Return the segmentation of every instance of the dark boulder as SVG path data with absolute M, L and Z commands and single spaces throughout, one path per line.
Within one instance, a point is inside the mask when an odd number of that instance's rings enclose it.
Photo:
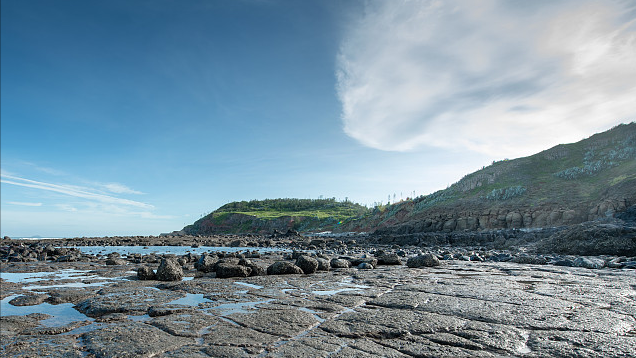
M 303 270 L 299 267 L 290 262 L 286 261 L 278 261 L 271 265 L 267 269 L 267 274 L 270 275 L 298 274 L 304 274 Z
M 407 261 L 407 266 L 411 268 L 426 267 L 430 267 L 439 266 L 440 262 L 436 255 L 429 253 L 421 255 L 410 257 Z
M 155 273 L 150 267 L 146 266 L 142 266 L 138 268 L 137 273 L 137 278 L 140 280 L 154 280 L 156 279 L 156 275 Z
M 157 279 L 161 281 L 180 281 L 184 276 L 183 270 L 176 260 L 172 258 L 167 258 L 162 260 L 157 270 L 156 275 Z
M 301 268 L 305 274 L 311 274 L 316 272 L 318 268 L 319 264 L 317 260 L 311 257 L 304 255 L 302 255 L 297 258 L 295 265 Z
M 330 262 L 330 266 L 333 268 L 349 268 L 351 265 L 349 260 L 340 258 L 333 258 Z
M 252 269 L 246 266 L 236 264 L 222 263 L 216 266 L 216 277 L 219 278 L 242 277 L 247 277 L 251 274 Z

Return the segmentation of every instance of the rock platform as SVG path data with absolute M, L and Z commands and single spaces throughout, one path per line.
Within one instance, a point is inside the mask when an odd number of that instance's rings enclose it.
M 42 294 L 50 305 L 72 305 L 84 318 L 60 325 L 50 325 L 47 313 L 34 313 L 24 316 L 1 316 L 0 321 L 0 356 L 13 357 L 45 356 L 50 357 L 625 357 L 636 356 L 636 271 L 610 268 L 594 269 L 579 267 L 453 260 L 442 260 L 439 266 L 414 268 L 403 265 L 378 266 L 372 269 L 340 268 L 311 274 L 273 275 L 233 278 L 219 278 L 193 270 L 184 270 L 187 280 L 168 282 L 136 279 L 136 264 L 104 265 L 93 262 L 20 262 L 3 264 L 1 272 L 30 272 L 72 269 L 85 275 L 65 278 L 66 288 L 39 282 L 12 283 L 2 280 L 2 301 L 28 296 L 20 302 L 42 302 Z M 265 257 L 265 265 L 281 258 Z M 106 280 L 103 285 L 92 285 L 102 279 Z M 44 287 L 32 288 L 33 283 Z

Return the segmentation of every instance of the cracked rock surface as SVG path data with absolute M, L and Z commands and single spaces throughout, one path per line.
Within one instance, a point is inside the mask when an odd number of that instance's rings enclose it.
M 333 269 L 308 275 L 298 274 L 227 278 L 198 276 L 190 280 L 177 282 L 141 281 L 134 277 L 110 282 L 99 287 L 55 287 L 37 290 L 38 302 L 48 296 L 47 302 L 74 305 L 74 310 L 85 314 L 82 320 L 51 326 L 51 315 L 40 313 L 0 317 L 1 336 L 0 356 L 105 357 L 455 357 L 636 357 L 636 271 L 630 270 L 547 266 L 500 262 L 442 261 L 439 266 L 411 268 L 399 265 L 363 270 L 352 268 Z M 5 300 L 32 295 L 26 285 L 7 285 Z M 75 269 L 82 269 L 82 263 L 76 263 Z

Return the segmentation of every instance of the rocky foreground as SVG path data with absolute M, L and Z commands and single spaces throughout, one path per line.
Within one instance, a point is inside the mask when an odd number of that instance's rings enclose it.
M 61 324 L 53 324 L 47 313 L 34 313 L 24 316 L 1 316 L 0 355 L 15 357 L 332 357 L 502 357 L 628 357 L 636 354 L 636 257 L 579 257 L 440 248 L 423 255 L 418 249 L 372 249 L 343 252 L 323 250 L 324 254 L 258 253 L 169 256 L 153 255 L 123 257 L 82 255 L 71 249 L 66 250 L 36 246 L 4 252 L 3 278 L 11 272 L 59 271 L 74 272 L 61 281 L 46 279 L 14 283 L 3 279 L 0 298 L 16 307 L 70 307 L 80 318 Z

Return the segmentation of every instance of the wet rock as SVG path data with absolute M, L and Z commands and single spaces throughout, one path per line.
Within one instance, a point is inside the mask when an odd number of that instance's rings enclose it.
M 5 341 L 3 335 L 3 346 L 0 353 L 3 357 L 42 357 L 63 358 L 85 357 L 75 338 L 68 336 L 59 336 L 51 337 L 46 335 L 44 336 L 22 336 L 10 341 Z
M 395 253 L 385 253 L 385 254 L 378 256 L 378 265 L 400 265 L 402 264 L 399 255 Z
M 82 288 L 57 288 L 48 292 L 50 296 L 45 301 L 54 305 L 65 303 L 71 303 L 76 304 L 89 298 L 95 296 L 98 289 Z
M 156 280 L 157 278 L 155 272 L 150 267 L 146 266 L 142 266 L 138 268 L 137 273 L 137 278 L 140 280 Z
M 9 304 L 16 306 L 30 306 L 37 305 L 43 303 L 47 299 L 48 295 L 44 294 L 29 294 L 25 295 L 21 295 L 9 301 Z
M 190 343 L 191 339 L 173 336 L 155 327 L 141 323 L 124 323 L 126 324 L 110 325 L 100 329 L 84 334 L 84 341 L 89 352 L 93 354 L 98 358 L 105 357 L 149 357 Z
M 110 258 L 105 261 L 106 265 L 126 265 L 127 263 L 127 261 L 123 259 L 119 258 Z
M 593 258 L 579 257 L 573 261 L 573 266 L 578 267 L 582 267 L 590 269 L 600 269 L 604 267 L 605 265 L 605 261 L 601 259 L 597 258 Z
M 331 267 L 330 262 L 330 261 L 324 258 L 317 257 L 316 259 L 318 263 L 318 267 L 317 270 L 320 271 L 329 271 Z
M 105 288 L 99 291 L 97 296 L 92 297 L 77 304 L 76 309 L 90 317 L 97 317 L 112 313 L 127 313 L 141 315 L 145 314 L 151 306 L 166 304 L 177 299 L 185 296 L 185 293 L 150 288 L 122 287 L 117 287 L 113 288 Z
M 300 255 L 296 260 L 296 261 L 295 265 L 301 268 L 304 273 L 307 274 L 311 274 L 316 272 L 318 268 L 319 264 L 317 260 L 311 257 L 304 255 Z
M 349 268 L 351 264 L 349 260 L 339 258 L 335 258 L 330 261 L 331 268 Z
M 195 268 L 199 271 L 207 273 L 210 272 L 214 271 L 215 267 L 215 266 L 218 262 L 218 259 L 208 254 L 203 254 L 200 258 L 195 265 Z
M 426 267 L 430 267 L 439 266 L 440 262 L 438 258 L 434 255 L 430 253 L 425 254 L 412 257 L 407 260 L 407 266 L 413 268 Z
M 273 335 L 277 335 L 285 337 L 292 337 L 312 327 L 318 323 L 313 314 L 295 309 L 261 309 L 253 313 L 240 313 L 232 314 L 228 316 L 231 320 L 241 325 L 257 331 Z
M 182 268 L 177 262 L 177 261 L 171 258 L 167 258 L 162 260 L 157 270 L 156 275 L 157 279 L 161 281 L 180 281 L 183 277 L 184 273 Z
M 148 323 L 164 331 L 176 336 L 187 337 L 201 337 L 205 332 L 204 328 L 220 323 L 220 319 L 214 316 L 193 310 L 186 313 L 158 316 Z
M 247 277 L 251 274 L 252 269 L 248 267 L 236 264 L 221 263 L 217 265 L 216 270 L 216 277 L 219 278 L 242 277 Z
M 365 270 L 370 270 L 374 269 L 374 266 L 371 264 L 367 262 L 363 262 L 356 266 L 358 269 Z
M 351 267 L 352 266 L 358 266 L 361 264 L 365 263 L 369 264 L 375 268 L 377 267 L 378 263 L 378 259 L 371 257 L 367 257 L 363 258 L 353 258 L 349 259 Z
M 267 275 L 275 275 L 296 274 L 304 274 L 303 270 L 299 267 L 292 263 L 287 261 L 278 261 L 271 265 L 267 269 Z

